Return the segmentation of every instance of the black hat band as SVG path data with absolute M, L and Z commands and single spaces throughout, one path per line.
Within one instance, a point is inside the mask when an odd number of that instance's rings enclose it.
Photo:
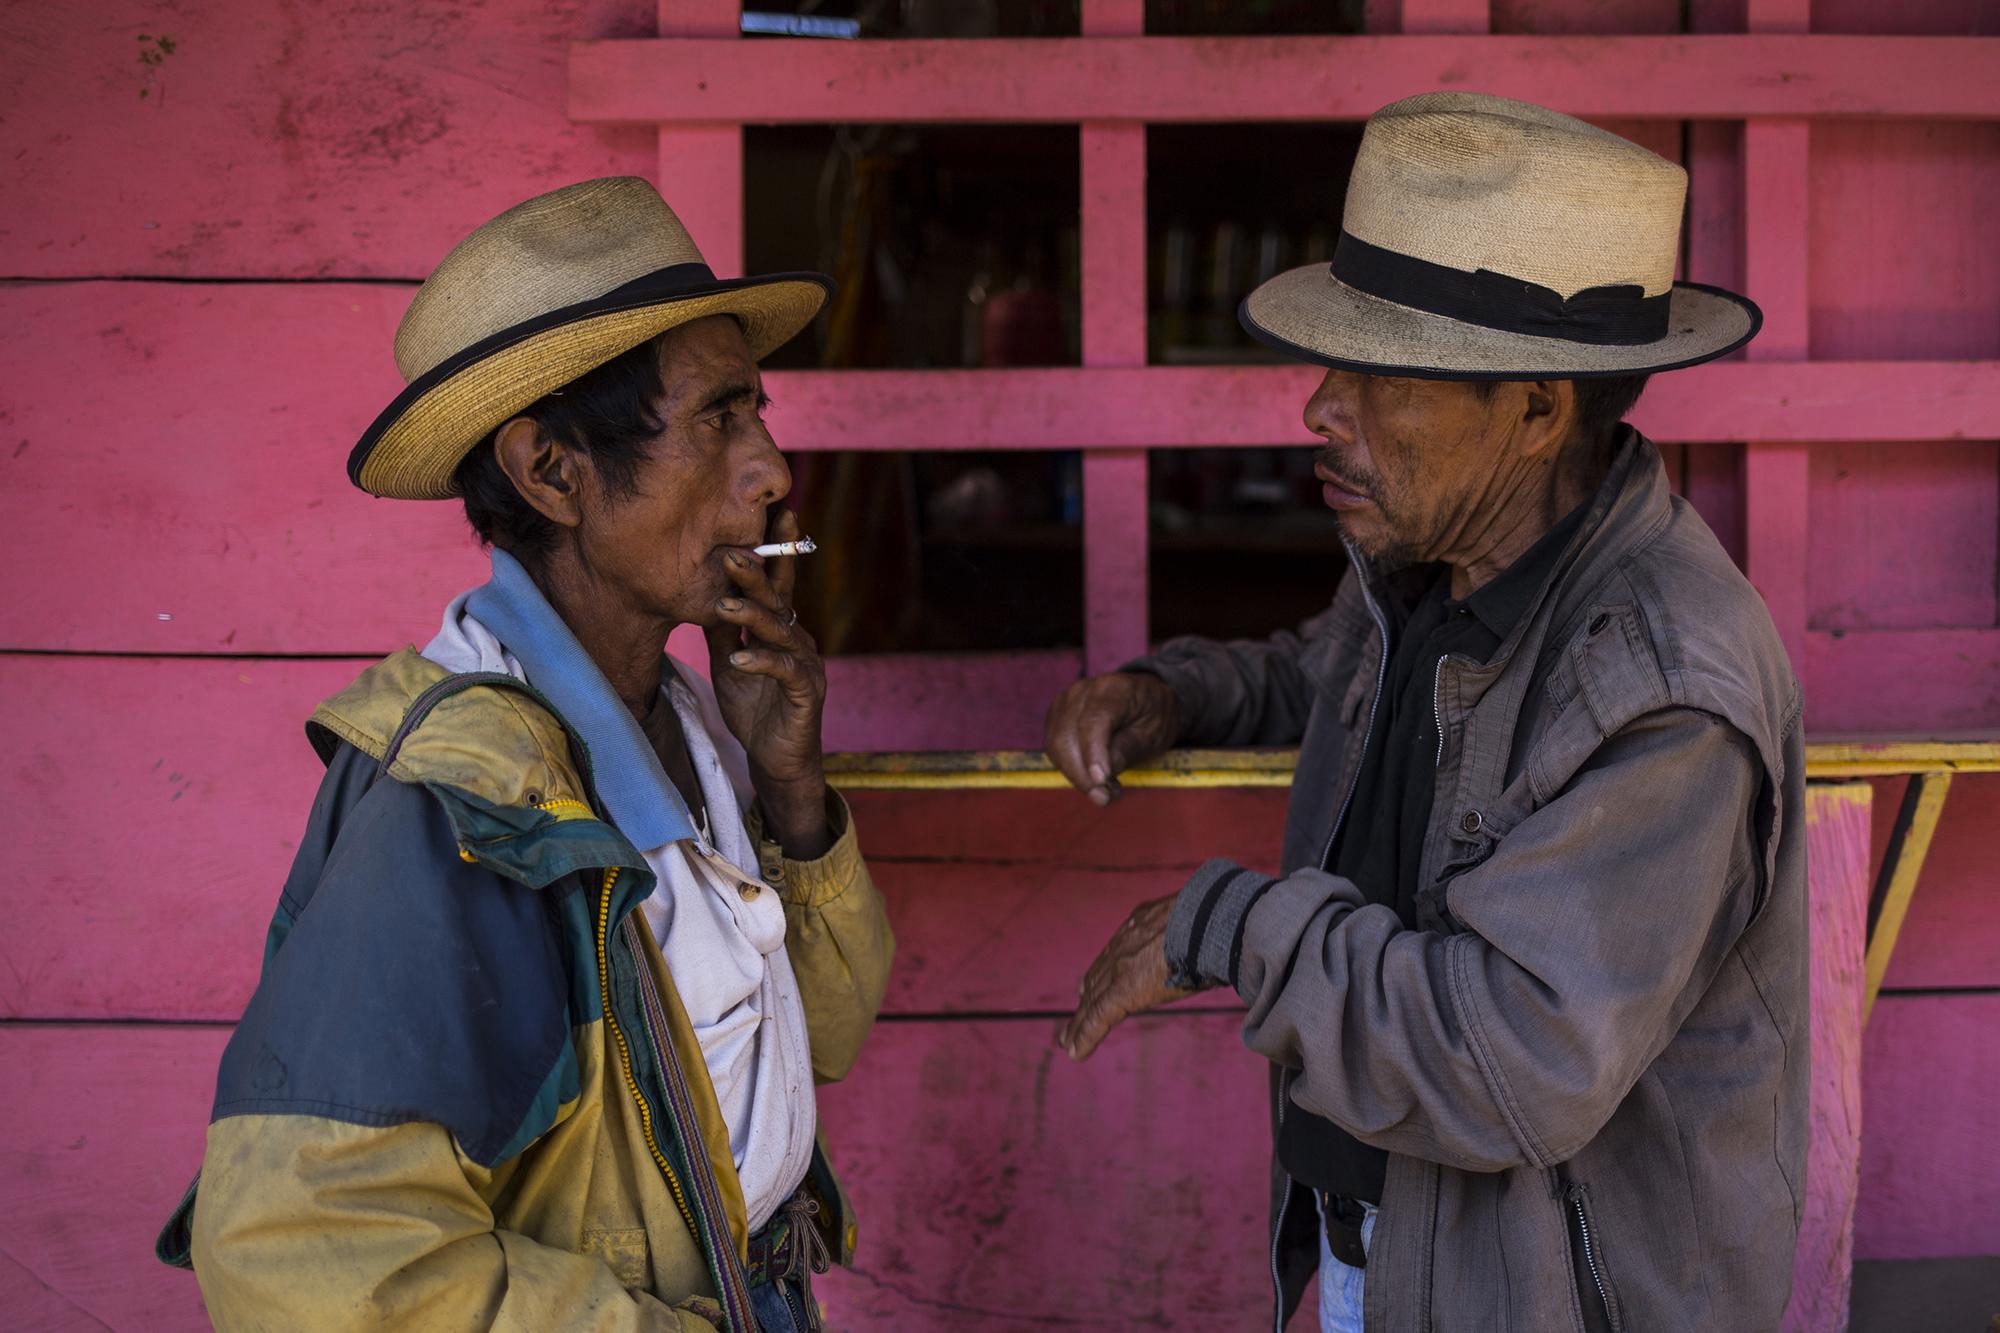
M 1495 330 L 1594 345 L 1638 346 L 1663 340 L 1669 332 L 1670 291 L 1648 297 L 1636 283 L 1586 288 L 1567 298 L 1550 288 L 1486 269 L 1468 272 L 1376 246 L 1342 231 L 1331 264 L 1331 275 L 1350 288 L 1400 305 Z

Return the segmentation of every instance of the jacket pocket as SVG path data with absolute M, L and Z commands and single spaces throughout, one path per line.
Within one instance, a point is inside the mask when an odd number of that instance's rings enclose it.
M 1574 1280 L 1586 1333 L 1622 1333 L 1623 1327 L 1603 1251 L 1603 1239 L 1591 1214 L 1587 1186 L 1564 1182 L 1562 1195 Z
M 651 1284 L 649 1243 L 646 1229 L 634 1228 L 585 1230 L 581 1238 L 581 1251 L 599 1258 L 607 1265 L 621 1285 L 628 1288 L 648 1288 Z

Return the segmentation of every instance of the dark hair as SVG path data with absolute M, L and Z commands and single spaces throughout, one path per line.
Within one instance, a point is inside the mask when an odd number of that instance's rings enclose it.
M 1651 376 L 1643 374 L 1573 380 L 1577 414 L 1577 442 L 1592 444 L 1601 449 L 1609 447 L 1618 426 L 1638 401 Z M 1473 386 L 1482 400 L 1491 400 L 1498 381 L 1473 381 Z
M 661 335 L 590 371 L 516 414 L 533 420 L 540 435 L 584 453 L 613 497 L 634 492 L 638 470 L 652 440 L 665 428 L 654 408 L 665 389 L 660 363 Z M 459 462 L 452 481 L 463 500 L 467 520 L 483 545 L 497 546 L 532 566 L 553 548 L 558 528 L 522 497 L 499 464 L 495 450 L 498 428 Z

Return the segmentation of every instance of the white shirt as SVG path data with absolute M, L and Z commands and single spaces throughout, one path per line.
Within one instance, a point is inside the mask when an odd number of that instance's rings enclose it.
M 657 880 L 653 894 L 640 906 L 693 1026 L 725 1122 L 752 1232 L 762 1227 L 803 1180 L 813 1152 L 816 1114 L 806 1023 L 798 987 L 785 950 L 786 918 L 779 893 L 761 880 L 758 858 L 742 813 L 751 790 L 746 758 L 723 724 L 712 690 L 701 677 L 678 662 L 661 687 L 679 719 L 708 813 L 707 835 L 640 850 Z M 439 635 L 424 649 L 424 656 L 453 672 L 503 671 L 525 680 L 524 668 L 465 607 L 463 595 L 448 606 Z

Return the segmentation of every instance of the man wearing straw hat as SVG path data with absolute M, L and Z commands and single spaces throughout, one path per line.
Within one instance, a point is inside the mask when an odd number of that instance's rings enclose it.
M 306 728 L 328 769 L 271 924 L 262 979 L 223 1057 L 202 1173 L 159 1242 L 163 1259 L 192 1265 L 217 1326 L 694 1330 L 783 1333 L 819 1327 L 809 1274 L 851 1256 L 855 1232 L 817 1141 L 814 1084 L 847 1072 L 882 998 L 893 941 L 844 804 L 826 788 L 819 745 L 825 671 L 790 602 L 796 518 L 780 508 L 790 476 L 763 422 L 758 360 L 811 320 L 829 285 L 812 273 L 718 282 L 652 186 L 628 177 L 587 182 L 528 201 L 479 228 L 447 255 L 410 304 L 394 348 L 408 387 L 368 429 L 348 463 L 361 490 L 402 500 L 458 497 L 492 556 L 492 580 L 452 600 L 428 649 L 393 654 L 316 710 Z M 704 628 L 713 683 L 662 653 L 677 624 Z
M 1121 672 L 1077 683 L 1051 709 L 1047 746 L 1066 775 L 1101 803 L 1117 795 L 1116 771 L 1174 745 L 1300 745 L 1279 875 L 1210 861 L 1177 894 L 1138 907 L 1092 965 L 1060 1043 L 1080 1060 L 1125 1016 L 1203 988 L 1230 986 L 1248 1006 L 1243 1040 L 1273 1063 L 1275 1158 L 1270 1272 L 1281 1326 L 1317 1267 L 1321 1327 L 1341 1330 L 1776 1329 L 1789 1292 L 1807 1139 L 1807 932 L 1799 691 L 1765 608 L 1697 515 L 1671 491 L 1656 447 L 1620 421 L 1651 373 L 1693 365 L 1744 345 L 1760 320 L 1746 299 L 1673 279 L 1686 175 L 1678 166 L 1584 123 L 1518 101 L 1442 92 L 1391 104 L 1367 123 L 1334 260 L 1271 279 L 1244 301 L 1242 322 L 1265 343 L 1329 369 L 1303 414 L 1324 445 L 1317 468 L 1352 562 L 1327 612 L 1264 641 L 1177 640 Z

